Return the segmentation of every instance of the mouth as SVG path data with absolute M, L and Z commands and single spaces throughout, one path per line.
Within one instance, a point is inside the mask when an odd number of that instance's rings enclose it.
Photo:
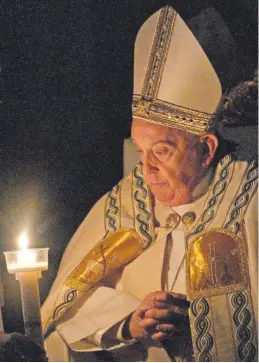
M 166 182 L 162 182 L 160 183 L 150 183 L 150 186 L 159 187 L 165 186 L 169 184 Z

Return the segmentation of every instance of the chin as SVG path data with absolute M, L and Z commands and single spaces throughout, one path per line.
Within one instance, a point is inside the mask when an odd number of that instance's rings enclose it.
M 181 193 L 177 195 L 175 191 L 171 189 L 166 191 L 167 190 L 159 191 L 151 188 L 151 190 L 155 198 L 161 203 L 166 206 L 173 207 L 174 207 L 185 204 L 190 203 L 191 199 L 189 193 Z
M 155 198 L 159 200 L 160 202 L 164 204 L 165 203 L 169 203 L 174 199 L 175 195 L 175 194 L 172 190 L 166 191 L 165 190 L 161 191 L 157 190 L 154 188 L 150 188 Z

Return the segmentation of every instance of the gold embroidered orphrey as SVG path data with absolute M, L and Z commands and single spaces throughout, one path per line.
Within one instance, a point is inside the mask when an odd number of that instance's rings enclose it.
M 163 72 L 167 57 L 172 35 L 174 29 L 177 13 L 170 7 L 166 7 L 161 10 L 151 51 L 143 85 L 141 92 L 142 97 L 146 100 L 154 100 L 157 96 Z
M 70 288 L 74 288 L 82 292 L 86 291 L 100 281 L 106 276 L 122 266 L 124 266 L 137 257 L 144 251 L 145 242 L 140 237 L 138 233 L 132 229 L 123 228 L 110 234 L 96 245 L 79 264 L 69 276 L 64 284 Z
M 249 279 L 247 275 L 248 268 L 246 260 L 245 245 L 242 238 L 224 229 L 211 229 L 201 235 L 190 244 L 187 254 L 186 264 L 187 278 L 187 294 L 189 299 L 194 300 L 198 298 L 228 294 L 238 291 L 246 290 L 249 286 Z
M 170 7 L 165 7 L 161 10 L 155 35 L 141 92 L 142 95 L 134 94 L 132 104 L 133 116 L 143 118 L 148 118 L 148 121 L 171 127 L 175 126 L 177 128 L 189 131 L 195 134 L 200 134 L 209 128 L 209 129 L 213 129 L 213 120 L 212 115 L 204 112 L 200 112 L 189 108 L 183 107 L 167 102 L 158 99 L 157 96 L 159 89 L 171 41 L 172 35 L 174 30 L 177 13 Z

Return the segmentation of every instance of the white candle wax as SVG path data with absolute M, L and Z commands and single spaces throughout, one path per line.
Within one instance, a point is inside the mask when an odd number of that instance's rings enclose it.
M 41 276 L 41 271 L 48 269 L 48 248 L 27 249 L 28 244 L 26 234 L 23 234 L 19 239 L 21 250 L 17 251 L 10 251 L 4 252 L 6 258 L 7 268 L 9 273 L 15 273 L 17 281 L 19 279 L 20 284 L 25 332 L 28 337 L 38 342 L 42 346 L 44 346 L 40 309 L 40 302 L 38 280 Z
M 37 270 L 41 271 L 49 269 L 48 268 L 48 263 L 46 262 L 35 262 L 34 264 L 28 265 L 30 264 L 25 265 L 25 264 L 14 263 L 8 264 L 8 268 L 7 268 L 9 273 L 23 272 L 28 271 L 33 271 Z
M 36 259 L 36 255 L 35 251 L 29 249 L 25 249 L 27 250 L 21 251 L 22 252 L 18 253 L 17 260 L 18 263 L 21 267 L 26 266 L 30 267 L 34 265 L 35 265 Z
M 8 273 L 12 273 L 30 271 L 42 271 L 48 269 L 48 260 L 47 256 L 48 250 L 47 248 L 43 249 L 29 249 L 22 251 L 14 251 L 4 252 L 6 257 Z
M 22 302 L 23 315 L 25 332 L 26 336 L 40 344 L 44 348 L 44 341 L 42 327 L 40 307 L 40 301 L 38 279 L 38 275 L 37 271 L 27 271 L 25 272 L 20 272 L 16 274 L 16 279 L 18 279 L 20 283 Z
M 47 255 L 48 249 L 27 249 L 28 243 L 27 239 L 26 234 L 22 234 L 19 239 L 19 244 L 22 250 L 5 252 L 6 259 L 8 272 L 11 273 L 30 271 L 42 271 L 48 269 L 48 260 Z

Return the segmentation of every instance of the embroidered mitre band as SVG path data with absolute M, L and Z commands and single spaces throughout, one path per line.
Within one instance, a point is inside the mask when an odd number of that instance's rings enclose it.
M 208 130 L 214 130 L 213 117 L 222 95 L 221 85 L 217 75 L 210 62 L 197 40 L 179 15 L 170 6 L 161 9 L 151 16 L 142 26 L 137 36 L 135 45 L 134 64 L 134 90 L 132 106 L 133 117 L 140 118 L 155 123 L 175 128 L 182 129 L 195 134 L 201 134 Z

